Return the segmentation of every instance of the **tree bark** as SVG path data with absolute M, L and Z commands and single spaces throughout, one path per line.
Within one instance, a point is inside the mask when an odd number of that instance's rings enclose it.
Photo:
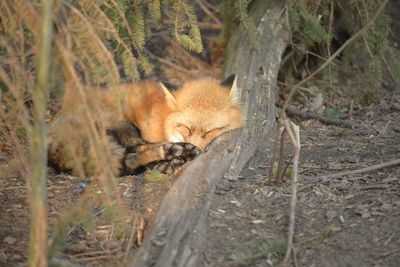
M 251 15 L 255 19 L 257 39 L 260 43 L 260 50 L 256 51 L 253 47 L 244 28 L 240 26 L 229 43 L 225 76 L 236 74 L 246 117 L 247 126 L 243 129 L 232 131 L 216 139 L 207 151 L 185 167 L 183 171 L 167 194 L 153 223 L 143 243 L 131 260 L 131 266 L 199 266 L 204 243 L 205 229 L 205 222 L 216 185 L 222 178 L 235 179 L 248 161 L 254 154 L 256 149 L 265 150 L 268 146 L 269 140 L 264 140 L 274 133 L 275 121 L 276 80 L 281 57 L 286 46 L 288 31 L 285 27 L 285 14 L 282 10 L 281 0 L 273 1 L 257 0 L 252 2 Z

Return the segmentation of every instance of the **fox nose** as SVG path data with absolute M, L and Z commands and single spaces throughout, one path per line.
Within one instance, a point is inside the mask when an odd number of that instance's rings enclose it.
M 187 139 L 186 142 L 190 143 L 196 146 L 200 151 L 204 151 L 205 148 L 207 144 L 206 143 L 204 139 L 200 137 L 191 136 L 191 138 Z

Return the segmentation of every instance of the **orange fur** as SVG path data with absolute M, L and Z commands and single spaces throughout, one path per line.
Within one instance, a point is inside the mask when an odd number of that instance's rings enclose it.
M 165 124 L 165 129 L 168 141 L 184 141 L 195 145 L 202 150 L 215 138 L 225 132 L 237 128 L 241 128 L 244 124 L 242 111 L 238 101 L 237 91 L 235 85 L 231 89 L 221 86 L 219 81 L 213 78 L 208 77 L 191 81 L 184 84 L 183 87 L 174 94 L 177 105 L 177 109 L 172 113 L 168 117 Z
M 244 124 L 242 111 L 238 99 L 237 92 L 235 86 L 230 89 L 221 85 L 219 81 L 213 78 L 208 77 L 187 82 L 179 90 L 172 94 L 165 88 L 162 84 L 150 81 L 132 84 L 123 86 L 122 91 L 127 93 L 124 98 L 123 113 L 126 119 L 134 123 L 141 131 L 143 139 L 150 142 L 185 142 L 193 144 L 202 150 L 216 137 L 229 130 L 242 127 Z

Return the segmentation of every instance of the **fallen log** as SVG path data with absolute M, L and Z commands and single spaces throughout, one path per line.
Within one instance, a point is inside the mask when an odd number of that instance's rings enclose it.
M 199 266 L 203 249 L 205 230 L 205 222 L 217 183 L 224 177 L 228 179 L 235 179 L 257 149 L 265 150 L 269 142 L 264 139 L 273 136 L 275 124 L 275 112 L 276 80 L 282 54 L 286 46 L 288 31 L 285 27 L 285 18 L 280 0 L 274 1 L 257 0 L 252 2 L 250 14 L 254 19 L 257 28 L 256 37 L 260 44 L 259 52 L 253 47 L 244 28 L 240 26 L 229 42 L 225 77 L 236 74 L 238 86 L 241 90 L 241 97 L 246 117 L 247 126 L 243 129 L 232 131 L 217 138 L 205 153 L 187 165 L 165 197 L 158 213 L 141 246 L 131 259 L 130 266 Z

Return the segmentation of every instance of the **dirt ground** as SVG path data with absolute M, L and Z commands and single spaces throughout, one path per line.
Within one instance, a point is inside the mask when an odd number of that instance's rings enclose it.
M 295 240 L 296 266 L 400 266 L 400 167 L 384 168 L 366 173 L 333 178 L 326 181 L 317 178 L 324 175 L 366 167 L 400 158 L 400 106 L 399 97 L 393 98 L 389 95 L 376 105 L 358 110 L 353 114 L 355 129 L 345 129 L 335 126 L 327 126 L 315 121 L 302 121 L 299 189 L 296 213 Z M 204 254 L 204 266 L 275 266 L 283 258 L 289 221 L 290 181 L 280 186 L 269 186 L 265 184 L 269 164 L 266 160 L 268 152 L 259 152 L 244 171 L 238 181 L 223 181 L 213 202 L 208 222 L 208 230 L 206 250 Z
M 400 158 L 400 98 L 388 93 L 378 104 L 369 107 L 353 109 L 352 116 L 355 128 L 351 129 L 325 125 L 315 120 L 298 122 L 301 126 L 301 144 L 299 193 L 296 211 L 295 244 L 296 266 L 399 266 L 400 251 L 400 166 L 384 168 L 365 173 L 326 180 L 319 179 L 324 175 L 366 167 Z M 237 181 L 224 180 L 219 184 L 208 218 L 208 228 L 203 262 L 203 266 L 276 266 L 283 258 L 288 225 L 290 196 L 290 179 L 280 185 L 267 186 L 266 182 L 269 165 L 269 151 L 260 151 L 244 170 Z M 162 182 L 152 183 L 145 182 L 143 175 L 122 177 L 118 179 L 125 208 L 124 213 L 136 216 L 125 216 L 124 220 L 111 219 L 104 215 L 104 207 L 99 200 L 103 188 L 97 182 L 79 179 L 66 174 L 56 174 L 50 169 L 48 184 L 49 220 L 52 234 L 57 220 L 79 203 L 91 203 L 89 207 L 95 219 L 88 227 L 82 220 L 70 225 L 62 257 L 85 266 L 122 266 L 129 245 L 140 236 L 131 237 L 133 226 L 146 228 L 173 179 L 169 178 Z M 0 183 L 0 266 L 23 266 L 27 256 L 29 212 L 25 179 L 18 172 L 14 174 L 2 172 Z M 11 163 L 4 152 L 1 159 L 2 171 Z
M 400 158 L 400 96 L 385 91 L 379 103 L 371 106 L 354 108 L 351 115 L 354 129 L 325 125 L 316 120 L 296 121 L 301 127 L 300 181 L 296 213 L 295 242 L 296 266 L 399 266 L 400 251 L 400 167 L 383 168 L 365 173 L 324 180 L 323 175 L 366 167 Z M 203 262 L 203 266 L 276 266 L 283 258 L 288 225 L 290 196 L 290 178 L 280 185 L 266 186 L 270 151 L 259 151 L 242 173 L 237 181 L 224 180 L 219 184 L 208 218 L 208 228 Z M 172 180 L 168 178 L 162 182 L 150 183 L 144 180 L 143 175 L 122 177 L 118 179 L 126 213 L 131 215 L 118 220 L 107 218 L 101 201 L 102 187 L 98 182 L 79 179 L 66 174 L 56 174 L 49 168 L 48 192 L 50 233 L 54 233 L 56 221 L 79 203 L 90 203 L 89 209 L 95 220 L 88 226 L 83 220 L 70 224 L 62 257 L 85 266 L 119 266 L 123 264 L 127 248 L 144 233 L 139 228 L 147 228 Z M 0 183 L 0 266 L 23 266 L 27 256 L 29 212 L 25 179 L 20 172 L 10 173 L 10 165 L 15 164 L 10 158 L 7 148 L 3 147 L 1 161 L 2 173 Z M 350 117 L 349 111 L 343 103 L 343 117 Z M 131 238 L 133 226 L 140 230 Z M 291 157 L 288 151 L 287 160 Z

